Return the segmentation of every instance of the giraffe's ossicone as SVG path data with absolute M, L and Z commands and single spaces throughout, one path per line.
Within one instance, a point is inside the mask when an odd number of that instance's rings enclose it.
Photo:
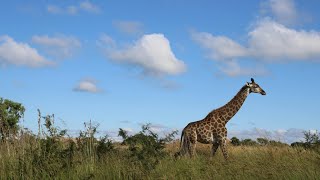
M 212 155 L 216 154 L 215 153 L 220 145 L 223 155 L 226 160 L 228 159 L 228 155 L 226 146 L 227 144 L 227 132 L 226 125 L 229 120 L 236 114 L 250 93 L 259 93 L 262 95 L 266 95 L 265 91 L 256 83 L 255 83 L 253 78 L 251 78 L 251 83 L 246 83 L 235 96 L 235 97 L 226 104 L 225 105 L 210 112 L 204 119 L 197 121 L 189 123 L 183 130 L 181 136 L 180 147 L 180 151 L 176 155 L 176 156 L 189 154 L 192 158 L 195 152 L 196 143 L 198 142 L 206 144 L 212 144 Z

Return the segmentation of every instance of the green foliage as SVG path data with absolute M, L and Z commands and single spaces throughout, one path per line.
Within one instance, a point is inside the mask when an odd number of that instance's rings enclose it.
M 232 137 L 231 140 L 231 144 L 235 146 L 240 146 L 238 145 L 247 146 L 278 146 L 276 147 L 288 146 L 288 144 L 280 142 L 280 141 L 269 140 L 265 138 L 257 138 L 257 141 L 255 141 L 251 139 L 245 139 L 240 141 L 237 137 Z
M 74 152 L 75 147 L 74 143 L 63 144 L 61 140 L 66 138 L 66 130 L 62 130 L 58 127 L 54 126 L 54 115 L 49 115 L 42 117 L 45 121 L 44 126 L 42 133 L 45 136 L 38 140 L 39 144 L 35 149 L 31 148 L 26 150 L 31 150 L 37 152 L 33 154 L 33 159 L 32 163 L 34 167 L 40 166 L 42 174 L 46 177 L 53 177 L 55 176 L 66 168 L 72 166 L 73 150 Z
M 291 146 L 294 147 L 304 147 L 305 145 L 305 143 L 303 142 L 295 142 L 291 143 Z
M 276 147 L 290 146 L 288 144 L 278 141 L 270 140 L 268 143 L 269 146 L 278 146 Z
M 127 132 L 126 132 L 122 129 L 119 130 L 119 134 L 123 139 L 123 143 L 121 144 L 125 144 L 129 146 L 130 155 L 129 156 L 131 160 L 135 163 L 140 164 L 147 170 L 154 169 L 156 165 L 160 162 L 160 160 L 164 158 L 167 154 L 164 150 L 165 146 L 165 143 L 172 141 L 173 138 L 176 133 L 177 135 L 177 131 L 175 131 L 167 135 L 163 138 L 160 138 L 158 134 L 154 133 L 150 128 L 150 124 L 147 124 L 142 126 L 142 130 L 138 133 L 132 136 L 128 136 Z
M 99 159 L 102 159 L 104 156 L 105 155 L 109 152 L 114 151 L 114 145 L 110 139 L 109 139 L 108 135 L 107 135 L 103 137 L 98 141 L 97 148 L 97 154 Z
M 251 139 L 245 139 L 241 141 L 241 145 L 250 146 L 254 146 L 259 144 L 255 141 Z
M 257 142 L 260 143 L 258 144 L 264 146 L 268 144 L 269 142 L 269 140 L 264 138 L 257 138 Z
M 304 137 L 305 141 L 304 146 L 307 148 L 311 148 L 318 145 L 319 143 L 320 145 L 320 133 L 319 135 L 317 131 L 314 133 L 313 133 L 310 131 L 304 131 Z
M 23 117 L 25 109 L 23 105 L 19 103 L 9 100 L 1 98 L 0 99 L 0 137 L 3 141 L 4 140 L 12 135 L 15 135 L 18 129 L 18 123 L 21 117 L 22 118 Z
M 239 146 L 240 144 L 240 140 L 236 137 L 232 137 L 231 140 L 231 144 L 235 146 Z
M 310 131 L 305 131 L 303 132 L 304 136 L 305 142 L 295 142 L 290 145 L 293 147 L 304 147 L 302 148 L 313 150 L 320 154 L 320 132 L 319 134 L 317 130 L 315 133 L 313 133 Z

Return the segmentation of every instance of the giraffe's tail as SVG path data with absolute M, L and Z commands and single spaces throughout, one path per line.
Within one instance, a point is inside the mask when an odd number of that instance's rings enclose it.
M 175 152 L 175 157 L 178 157 L 186 154 L 188 149 L 188 144 L 187 137 L 185 135 L 185 131 L 183 130 L 181 134 L 180 143 L 180 149 L 176 154 Z

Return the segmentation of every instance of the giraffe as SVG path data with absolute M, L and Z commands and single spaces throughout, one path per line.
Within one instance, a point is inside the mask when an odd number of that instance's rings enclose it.
M 226 161 L 228 159 L 227 146 L 227 132 L 226 125 L 229 120 L 236 114 L 243 104 L 247 97 L 251 93 L 259 93 L 262 95 L 266 95 L 265 91 L 256 83 L 255 83 L 253 78 L 251 78 L 251 83 L 247 82 L 234 97 L 233 99 L 223 106 L 212 111 L 203 119 L 201 120 L 189 123 L 183 130 L 181 136 L 180 147 L 180 151 L 175 154 L 176 157 L 182 155 L 189 154 L 191 158 L 194 154 L 197 141 L 198 142 L 206 144 L 212 144 L 211 155 L 214 156 L 219 146 L 221 148 L 223 155 Z

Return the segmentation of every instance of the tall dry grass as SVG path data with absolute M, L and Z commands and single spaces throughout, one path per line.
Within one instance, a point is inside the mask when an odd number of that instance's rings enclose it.
M 20 139 L 0 145 L 0 179 L 320 179 L 320 155 L 318 152 L 301 148 L 293 148 L 289 146 L 276 147 L 274 146 L 228 146 L 230 158 L 226 163 L 220 150 L 215 157 L 210 157 L 210 145 L 197 144 L 197 155 L 193 158 L 183 157 L 179 159 L 175 159 L 173 155 L 179 148 L 179 142 L 174 142 L 167 145 L 165 150 L 167 154 L 157 165 L 154 169 L 145 169 L 143 165 L 138 162 L 133 162 L 129 155 L 127 147 L 119 144 L 114 144 L 114 149 L 103 153 L 98 156 L 96 141 L 88 139 L 88 143 L 84 143 L 83 149 L 74 149 L 71 151 L 69 141 L 49 147 L 40 142 L 40 140 L 32 136 L 26 136 Z M 42 150 L 45 148 L 60 148 L 57 150 Z M 67 149 L 74 154 L 66 156 Z M 41 152 L 38 148 L 42 148 Z

